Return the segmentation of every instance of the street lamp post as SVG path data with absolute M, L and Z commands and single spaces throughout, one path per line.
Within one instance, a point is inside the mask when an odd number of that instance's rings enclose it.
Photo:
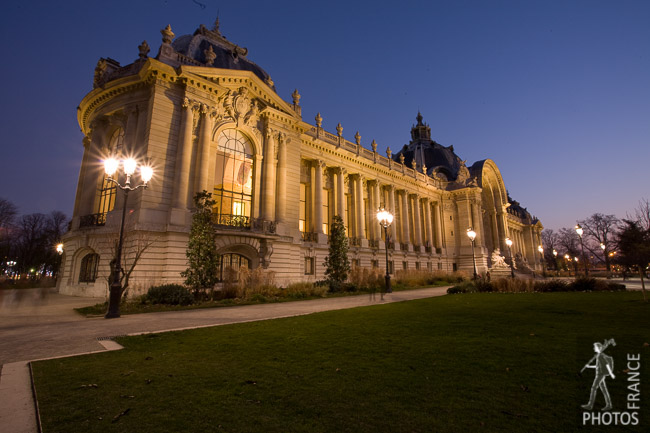
M 553 253 L 555 265 L 556 271 L 556 276 L 559 276 L 559 268 L 557 260 L 557 257 L 558 253 L 554 248 L 552 252 Z
M 610 279 L 610 273 L 609 258 L 605 243 L 600 242 L 600 247 L 603 252 L 603 257 L 605 262 L 606 268 L 606 277 Z
M 467 235 L 469 238 L 471 242 L 472 247 L 473 269 L 473 278 L 475 281 L 478 277 L 476 263 L 475 261 L 474 244 L 477 233 L 474 231 L 471 227 L 467 229 Z
M 543 275 L 544 278 L 546 278 L 546 269 L 544 257 L 544 250 L 542 245 L 538 245 L 538 250 L 540 254 L 540 259 L 542 267 Z
M 583 229 L 579 223 L 575 227 L 576 232 L 578 235 L 580 239 L 581 246 L 581 250 L 582 258 L 584 262 L 585 273 L 585 277 L 588 277 L 588 272 L 587 261 L 585 258 L 584 252 L 583 237 Z
M 513 242 L 508 236 L 505 240 L 509 250 L 510 263 L 511 267 L 511 278 L 515 279 L 514 268 L 514 262 L 512 254 L 511 245 L 512 247 Z
M 377 218 L 380 225 L 384 228 L 385 238 L 386 267 L 385 283 L 385 287 L 386 293 L 392 293 L 390 273 L 389 268 L 389 264 L 388 245 L 389 243 L 388 228 L 391 224 L 393 220 L 393 215 L 382 207 L 378 210 L 377 214 Z
M 121 267 L 121 257 L 123 244 L 124 230 L 128 196 L 128 193 L 142 187 L 146 188 L 153 175 L 153 169 L 147 165 L 140 165 L 140 177 L 143 183 L 136 186 L 131 186 L 131 177 L 139 166 L 135 159 L 130 158 L 120 161 L 113 157 L 104 160 L 105 173 L 108 175 L 108 180 L 124 191 L 124 203 L 122 211 L 119 239 L 111 279 L 108 310 L 105 316 L 107 319 L 120 317 L 120 304 L 122 292 L 121 281 L 122 268 Z M 112 176 L 117 172 L 120 164 L 126 177 L 125 185 L 122 185 Z
M 570 260 L 571 260 L 569 255 L 568 253 L 564 255 L 564 257 L 566 264 L 567 270 L 570 277 Z

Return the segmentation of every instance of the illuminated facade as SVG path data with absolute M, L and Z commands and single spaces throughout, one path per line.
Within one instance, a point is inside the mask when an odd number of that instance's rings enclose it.
M 431 132 L 419 113 L 411 132 L 411 142 L 398 152 L 379 155 L 375 141 L 365 148 L 357 132 L 354 143 L 343 139 L 341 124 L 335 134 L 323 130 L 320 113 L 312 125 L 302 119 L 297 90 L 289 103 L 278 96 L 269 75 L 246 57 L 248 51 L 223 38 L 217 24 L 212 30 L 202 26 L 192 35 L 176 37 L 169 27 L 161 31 L 163 40 L 157 56 L 150 59 L 147 42 L 139 46 L 140 59 L 124 67 L 111 59 L 100 59 L 95 70 L 94 88 L 80 103 L 77 119 L 86 138 L 71 229 L 65 236 L 63 265 L 59 288 L 62 293 L 105 295 L 124 198 L 105 178 L 100 161 L 109 155 L 128 155 L 148 160 L 156 169 L 149 188 L 128 194 L 124 267 L 128 271 L 135 255 L 142 254 L 130 277 L 130 293 L 142 292 L 151 285 L 181 281 L 180 272 L 186 269 L 186 252 L 194 193 L 204 190 L 213 193 L 217 244 L 221 259 L 220 276 L 226 267 L 262 267 L 275 273 L 276 282 L 283 284 L 295 281 L 323 279 L 330 221 L 335 214 L 343 217 L 350 242 L 350 259 L 354 266 L 384 267 L 385 235 L 376 220 L 377 208 L 384 206 L 396 216 L 389 230 L 388 246 L 393 269 L 463 270 L 472 273 L 472 245 L 465 232 L 471 226 L 477 234 L 474 251 L 479 273 L 487 271 L 495 247 L 507 252 L 506 237 L 513 239 L 513 252 L 534 269 L 541 269 L 538 251 L 542 225 L 508 196 L 496 163 L 486 159 L 467 166 L 450 148 L 431 141 Z

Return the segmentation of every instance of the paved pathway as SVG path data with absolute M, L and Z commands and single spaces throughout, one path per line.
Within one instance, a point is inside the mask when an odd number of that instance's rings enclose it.
M 427 298 L 445 294 L 447 287 L 440 287 L 398 292 L 385 295 L 383 301 L 378 293 L 375 297 L 365 295 L 257 305 L 143 314 L 124 316 L 118 319 L 84 318 L 74 312 L 72 308 L 91 305 L 104 299 L 71 297 L 57 294 L 50 294 L 44 297 L 36 290 L 23 290 L 19 300 L 8 291 L 0 291 L 0 362 L 2 366 L 0 384 L 0 430 L 15 433 L 33 433 L 37 432 L 28 366 L 29 360 L 66 356 L 115 349 L 115 345 L 98 341 L 98 338 L 141 333 L 161 332 L 288 317 L 327 311 Z

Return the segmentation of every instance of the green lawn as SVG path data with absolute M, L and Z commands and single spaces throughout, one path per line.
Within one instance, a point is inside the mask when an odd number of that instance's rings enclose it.
M 650 348 L 643 344 L 650 341 L 650 305 L 642 303 L 640 293 L 597 293 L 491 294 L 450 295 L 438 298 L 332 312 L 292 318 L 120 339 L 126 350 L 34 363 L 34 373 L 44 432 L 497 432 L 649 431 L 650 418 Z M 639 352 L 642 357 L 642 425 L 621 430 L 610 427 L 579 429 L 580 405 L 586 403 L 593 378 L 593 369 L 581 376 L 577 373 L 592 356 L 592 342 L 614 337 L 618 344 L 606 352 L 615 357 L 616 380 L 608 382 L 615 410 L 625 410 L 625 355 Z M 596 407 L 603 407 L 601 394 Z

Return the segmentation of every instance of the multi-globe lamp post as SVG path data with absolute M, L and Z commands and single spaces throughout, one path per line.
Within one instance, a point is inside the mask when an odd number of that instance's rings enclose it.
M 575 226 L 576 233 L 579 235 L 581 247 L 582 260 L 584 261 L 585 277 L 588 277 L 588 270 L 587 261 L 585 258 L 584 252 L 583 237 L 583 229 L 579 223 Z
M 514 262 L 512 254 L 512 249 L 511 249 L 513 242 L 509 237 L 506 237 L 505 242 L 508 247 L 509 251 L 510 262 L 511 272 L 511 278 L 515 279 L 514 268 Z
M 377 218 L 380 225 L 384 228 L 385 238 L 386 267 L 385 283 L 385 287 L 386 293 L 392 293 L 390 273 L 389 266 L 389 261 L 388 248 L 389 244 L 388 227 L 392 224 L 393 220 L 393 216 L 387 209 L 386 211 L 383 207 L 378 210 L 377 214 Z
M 474 231 L 471 227 L 467 229 L 467 235 L 469 238 L 471 242 L 472 247 L 473 269 L 473 278 L 475 281 L 478 277 L 476 263 L 475 261 L 474 244 L 477 233 Z
M 554 258 L 555 265 L 556 271 L 557 276 L 559 276 L 559 269 L 557 259 L 558 254 L 557 250 L 553 249 L 552 251 Z
M 122 272 L 121 263 L 121 257 L 123 244 L 125 220 L 127 207 L 128 193 L 141 188 L 146 188 L 153 175 L 153 169 L 147 164 L 140 164 L 133 158 L 127 158 L 119 161 L 116 157 L 111 157 L 104 160 L 104 168 L 109 181 L 113 183 L 119 188 L 124 191 L 124 203 L 122 211 L 119 239 L 116 253 L 114 266 L 112 270 L 108 310 L 104 318 L 116 318 L 120 317 L 120 304 L 122 291 L 121 282 L 121 276 Z M 120 165 L 126 178 L 123 185 L 112 177 L 118 172 Z M 139 167 L 141 184 L 134 186 L 131 183 L 131 178 L 135 173 Z
M 538 245 L 538 250 L 540 254 L 540 262 L 542 266 L 543 276 L 545 279 L 546 277 L 546 267 L 544 257 L 544 250 L 542 245 Z

